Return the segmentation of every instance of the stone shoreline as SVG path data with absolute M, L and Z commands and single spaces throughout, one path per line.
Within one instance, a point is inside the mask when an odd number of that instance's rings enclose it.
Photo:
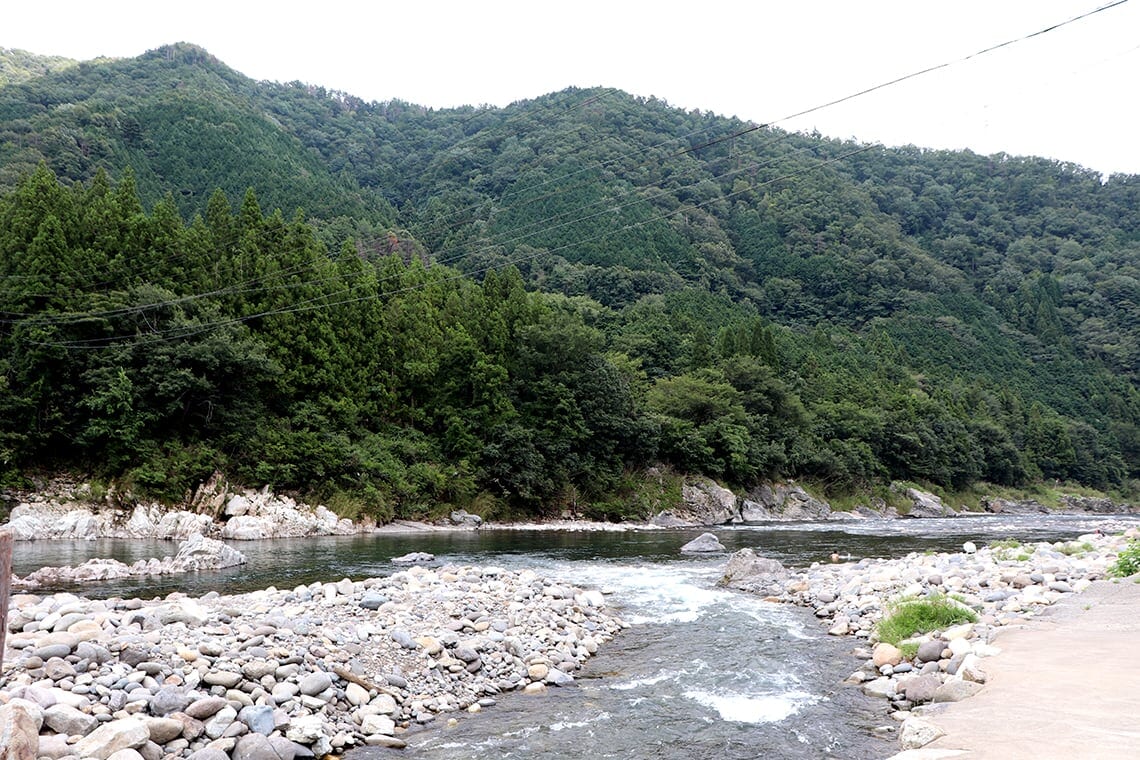
M 114 493 L 97 497 L 89 485 L 56 480 L 37 492 L 0 494 L 14 504 L 5 527 L 15 540 L 87 540 L 101 538 L 136 538 L 183 540 L 195 534 L 223 540 L 237 540 L 449 530 L 472 530 L 484 526 L 481 517 L 457 509 L 439 523 L 400 520 L 382 525 L 371 519 L 356 521 L 340 517 L 323 505 L 304 504 L 285 494 L 232 488 L 220 475 L 215 475 L 179 508 L 120 500 Z M 495 529 L 585 531 L 616 531 L 706 527 L 753 522 L 881 519 L 903 517 L 883 503 L 876 509 L 862 507 L 850 512 L 836 511 L 795 484 L 764 484 L 744 498 L 706 478 L 695 478 L 683 488 L 683 503 L 644 522 L 622 523 L 593 522 L 566 515 L 558 519 L 493 525 Z M 899 486 L 909 505 L 905 518 L 928 518 L 994 514 L 1051 513 L 1039 503 L 990 499 L 984 503 L 985 512 L 957 512 L 932 493 Z M 1090 497 L 1066 496 L 1062 513 L 1115 515 L 1135 512 L 1134 506 Z
M 183 757 L 203 760 L 318 757 L 365 744 L 402 747 L 401 734 L 412 724 L 428 724 L 462 710 L 477 712 L 508 690 L 534 693 L 573 682 L 575 669 L 627 625 L 606 611 L 604 595 L 544 578 L 529 570 L 514 572 L 492 567 L 450 566 L 432 569 L 417 566 L 385 578 L 312 584 L 287 591 L 272 589 L 226 597 L 213 592 L 195 600 L 176 593 L 162 600 L 90 600 L 67 593 L 13 596 L 0 696 L 0 737 L 8 737 L 8 746 L 29 745 L 26 757 L 149 760 Z
M 788 571 L 745 550 L 736 554 L 727 569 L 724 585 L 813 609 L 830 634 L 852 638 L 854 656 L 863 662 L 846 681 L 873 698 L 885 699 L 895 724 L 881 727 L 876 733 L 886 736 L 898 735 L 901 751 L 918 749 L 942 735 L 939 728 L 923 717 L 925 704 L 960 701 L 979 692 L 986 681 L 986 659 L 1002 652 L 992 641 L 1003 628 L 1020 626 L 1056 602 L 1086 589 L 1096 580 L 1104 578 L 1107 567 L 1140 531 L 1108 523 L 1103 530 L 1066 542 L 1013 545 L 1001 542 L 978 548 L 968 541 L 961 553 L 924 554 L 912 553 L 900 559 L 875 559 L 819 564 L 797 571 Z M 910 657 L 894 646 L 877 640 L 874 629 L 893 601 L 944 595 L 976 612 L 979 620 L 915 636 L 909 642 Z

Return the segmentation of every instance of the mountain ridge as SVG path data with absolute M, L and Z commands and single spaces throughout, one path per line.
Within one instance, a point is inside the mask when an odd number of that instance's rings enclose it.
M 587 494 L 600 511 L 626 509 L 637 488 L 619 473 L 654 462 L 747 485 L 762 476 L 802 476 L 842 490 L 900 477 L 950 487 L 1056 479 L 1124 489 L 1140 471 L 1140 404 L 1134 384 L 1140 370 L 1140 218 L 1136 180 L 1042 159 L 866 145 L 786 132 L 602 88 L 573 88 L 496 108 L 429 109 L 395 100 L 377 104 L 310 84 L 253 82 L 197 46 L 179 42 L 130 59 L 82 64 L 0 88 L 0 183 L 10 214 L 27 213 L 24 197 L 58 178 L 90 206 L 109 173 L 124 195 L 139 194 L 138 213 L 187 246 L 217 250 L 213 274 L 204 261 L 173 272 L 144 245 L 136 253 L 151 269 L 118 286 L 129 300 L 147 279 L 187 298 L 198 288 L 222 288 L 218 270 L 276 272 L 281 254 L 314 273 L 296 284 L 325 300 L 318 276 L 349 289 L 382 273 L 464 302 L 479 298 L 453 278 L 490 283 L 487 319 L 525 325 L 526 357 L 514 355 L 489 323 L 457 325 L 455 306 L 414 301 L 438 331 L 421 339 L 453 364 L 426 355 L 400 364 L 394 357 L 421 354 L 396 334 L 382 353 L 396 364 L 373 366 L 395 413 L 378 406 L 349 352 L 379 350 L 364 333 L 331 342 L 331 334 L 353 332 L 322 316 L 290 321 L 312 343 L 301 364 L 328 387 L 292 372 L 264 414 L 281 427 L 240 456 L 220 453 L 205 429 L 184 429 L 181 444 L 204 445 L 244 477 L 302 486 L 309 481 L 412 503 L 431 488 L 407 480 L 417 457 L 466 475 L 455 504 L 485 497 L 517 505 Z M 365 440 L 402 474 L 356 482 L 330 460 L 323 475 L 297 463 L 281 441 L 309 451 L 318 433 L 343 436 L 345 460 L 360 461 Z M 285 361 L 288 332 L 267 332 L 256 309 L 294 308 L 268 290 L 246 302 L 222 299 L 215 308 L 249 323 L 233 339 L 275 362 Z M 8 238 L 6 255 L 19 258 L 40 234 L 74 247 L 90 233 L 61 220 Z M 502 389 L 475 424 L 459 397 L 483 392 L 459 377 L 479 366 L 482 380 Z M 125 471 L 164 461 L 156 431 L 138 451 L 122 452 Z M 245 243 L 251 266 L 220 242 L 244 229 L 269 238 Z M 354 413 L 337 408 L 331 362 L 356 379 L 342 391 Z M 295 252 L 274 253 L 274 229 L 307 241 Z M 527 388 L 543 367 L 557 368 L 555 387 Z M 567 339 L 576 360 L 538 333 L 540 326 Z M 560 402 L 572 413 L 558 432 L 547 428 Z M 317 413 L 294 395 L 303 389 L 321 399 Z M 259 470 L 239 462 L 256 454 L 267 463 Z M 88 376 L 105 382 L 107 367 L 87 368 Z M 10 279 L 13 303 L 29 299 Z M 635 429 L 653 445 L 632 444 Z M 535 302 L 523 310 L 519 287 Z M 4 272 L 18 277 L 13 257 Z

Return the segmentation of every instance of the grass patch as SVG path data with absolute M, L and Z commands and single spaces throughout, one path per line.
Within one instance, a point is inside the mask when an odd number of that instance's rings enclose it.
M 1028 558 L 1026 554 L 1017 550 L 1021 549 L 1021 542 L 1015 539 L 1006 539 L 988 543 L 994 561 L 1008 561 L 1017 558 L 1021 561 Z
M 1081 555 L 1092 551 L 1096 548 L 1088 541 L 1079 543 L 1075 542 L 1068 542 L 1057 549 L 1061 553 L 1067 556 Z
M 1108 568 L 1107 573 L 1110 577 L 1119 578 L 1126 578 L 1140 573 L 1140 541 L 1132 540 L 1126 548 L 1121 551 L 1113 564 Z
M 917 655 L 920 643 L 912 641 L 902 641 L 897 646 L 904 659 L 909 660 L 913 660 Z
M 978 621 L 977 615 L 971 610 L 962 606 L 959 602 L 942 595 L 935 595 L 924 598 L 904 598 L 891 603 L 887 606 L 887 615 L 875 626 L 878 639 L 896 646 L 915 635 L 941 629 L 962 623 Z

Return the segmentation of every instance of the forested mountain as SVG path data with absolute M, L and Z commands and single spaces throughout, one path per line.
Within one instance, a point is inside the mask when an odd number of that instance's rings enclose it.
M 22 82 L 76 65 L 77 61 L 57 56 L 41 56 L 23 50 L 4 48 L 0 47 L 0 86 Z
M 498 108 L 432 110 L 400 102 L 372 103 L 314 86 L 252 82 L 194 46 L 180 44 L 128 60 L 83 63 L 0 86 L 0 464 L 10 481 L 31 467 L 79 467 L 173 499 L 218 467 L 245 483 L 303 490 L 385 516 L 419 514 L 437 504 L 536 512 L 572 507 L 598 515 L 631 514 L 669 493 L 683 473 L 704 473 L 745 489 L 765 478 L 802 477 L 836 494 L 904 478 L 947 488 L 1057 480 L 1131 492 L 1140 470 L 1140 272 L 1140 199 L 1136 176 L 1110 176 L 1040 159 L 861 145 L 784 132 L 604 89 L 573 89 Z

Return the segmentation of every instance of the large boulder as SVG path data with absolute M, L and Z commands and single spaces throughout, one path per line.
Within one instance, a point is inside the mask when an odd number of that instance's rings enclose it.
M 480 516 L 466 512 L 465 510 L 459 509 L 451 512 L 450 517 L 452 524 L 463 527 L 472 528 L 479 528 L 482 524 L 483 520 Z
M 918 675 L 905 677 L 899 680 L 897 690 L 902 693 L 906 699 L 914 704 L 918 704 L 932 701 L 936 692 L 943 682 L 934 672 Z
M 222 537 L 231 540 L 258 540 L 271 537 L 272 528 L 265 519 L 248 515 L 241 515 L 227 521 L 222 530 Z
M 931 701 L 935 703 L 952 702 L 958 702 L 973 696 L 983 688 L 980 682 L 968 681 L 958 678 L 950 678 L 935 690 Z
M 38 705 L 25 699 L 15 698 L 0 706 L 0 757 L 10 760 L 35 760 L 39 753 L 39 732 L 43 723 L 43 709 Z
M 430 553 L 417 551 L 408 553 L 391 559 L 391 562 L 395 564 L 416 564 L 433 562 L 436 556 Z
M 74 744 L 74 753 L 80 757 L 104 760 L 120 750 L 138 748 L 146 744 L 150 738 L 150 732 L 147 726 L 140 718 L 124 718 L 106 723 Z
M 135 506 L 123 529 L 126 537 L 139 538 L 157 538 L 171 540 L 186 540 L 196 533 L 207 534 L 215 527 L 211 515 L 188 512 L 184 510 L 169 511 L 156 504 L 140 504 Z
M 228 517 L 234 517 L 244 515 L 248 512 L 251 506 L 249 498 L 241 494 L 234 494 L 227 502 L 224 511 L 224 515 Z
M 903 722 L 899 732 L 899 744 L 904 751 L 919 749 L 946 734 L 940 728 L 926 720 L 918 717 L 909 717 Z
M 779 561 L 759 556 L 749 547 L 733 553 L 730 557 L 718 585 L 764 595 L 776 595 L 783 592 L 788 576 L 788 571 Z
M 954 513 L 946 507 L 937 495 L 914 488 L 907 488 L 906 495 L 911 501 L 911 505 L 905 516 L 912 518 L 936 518 L 945 516 Z
M 983 499 L 983 507 L 988 512 L 996 514 L 1015 514 L 1048 513 L 1049 509 L 1045 506 L 1033 500 L 1021 501 L 1015 501 L 997 497 Z
M 832 510 L 828 504 L 811 496 L 798 485 L 790 484 L 763 484 L 749 493 L 742 506 L 741 517 L 745 522 L 755 522 L 773 520 L 809 520 L 826 519 L 832 516 Z
M 707 478 L 695 478 L 682 486 L 682 504 L 678 507 L 658 515 L 652 522 L 661 527 L 680 527 L 721 525 L 738 521 L 739 517 L 738 498 L 735 493 Z
M 220 569 L 245 564 L 248 560 L 243 553 L 218 540 L 207 538 L 199 533 L 191 536 L 185 541 L 181 543 L 174 559 L 175 564 L 180 567 L 182 571 L 191 571 L 209 569 Z
M 692 523 L 680 517 L 672 510 L 667 510 L 659 513 L 652 518 L 649 522 L 652 526 L 663 528 L 676 528 L 693 527 Z
M 1065 495 L 1060 499 L 1065 511 L 1090 513 L 1095 514 L 1126 514 L 1134 511 L 1133 507 L 1127 504 L 1115 502 L 1110 499 L 1102 497 L 1091 497 L 1075 495 Z
M 726 548 L 714 534 L 706 532 L 682 546 L 680 551 L 687 553 L 714 553 L 726 551 Z
M 93 513 L 90 509 L 55 503 L 40 503 L 34 504 L 20 503 L 11 510 L 7 529 L 12 535 L 14 540 L 73 539 L 90 540 L 109 534 L 108 521 L 104 516 Z

